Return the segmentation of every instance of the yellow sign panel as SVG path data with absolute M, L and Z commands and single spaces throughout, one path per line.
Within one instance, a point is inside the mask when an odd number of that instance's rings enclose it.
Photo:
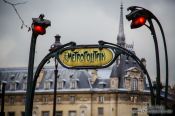
M 62 52 L 59 56 L 60 61 L 67 67 L 93 67 L 98 66 L 96 67 L 103 66 L 104 66 L 110 63 L 113 59 L 113 53 L 110 49 L 106 48 L 101 49 L 101 50 L 98 48 L 77 48 L 73 50 L 66 50 Z

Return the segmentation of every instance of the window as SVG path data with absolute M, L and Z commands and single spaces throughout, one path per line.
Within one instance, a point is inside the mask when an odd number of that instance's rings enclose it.
M 75 102 L 75 96 L 70 96 L 70 102 L 73 103 Z
M 61 96 L 57 96 L 56 101 L 56 103 L 61 103 Z
M 131 89 L 135 91 L 136 90 L 138 89 L 138 81 L 135 77 L 133 80 L 132 78 L 132 88 Z
M 69 111 L 69 116 L 76 116 L 76 111 Z
M 56 111 L 56 116 L 63 116 L 63 112 L 61 111 Z
M 137 96 L 135 96 L 134 99 L 134 103 L 138 102 L 137 101 Z
M 72 81 L 70 84 L 70 88 L 73 89 L 77 88 L 77 81 Z
M 138 116 L 138 111 L 137 110 L 139 109 L 135 108 L 132 108 L 132 116 Z
M 42 116 L 49 116 L 49 111 L 43 111 L 42 114 Z
M 130 98 L 131 102 L 132 102 L 136 103 L 137 101 L 137 96 L 131 96 Z
M 14 98 L 15 97 L 9 97 L 9 104 L 14 104 L 14 100 L 15 102 Z
M 48 81 L 44 83 L 44 88 L 46 89 L 50 89 L 50 81 L 49 83 Z
M 101 81 L 97 84 L 99 85 L 99 89 L 100 87 L 101 89 L 105 87 L 106 86 L 106 82 L 102 81 Z
M 62 89 L 64 86 L 64 82 L 63 81 L 59 81 L 58 83 L 57 81 L 57 89 Z
M 17 83 L 14 82 L 10 83 L 10 90 L 16 90 L 16 84 Z
M 105 102 L 104 101 L 104 96 L 99 96 L 98 98 L 98 102 L 101 103 Z
M 104 84 L 100 84 L 99 87 L 99 88 L 103 89 L 104 88 Z
M 8 112 L 8 116 L 15 116 L 15 112 Z
M 98 107 L 98 116 L 104 116 L 104 108 L 102 107 Z
M 48 102 L 48 97 L 43 97 L 43 102 L 46 103 Z

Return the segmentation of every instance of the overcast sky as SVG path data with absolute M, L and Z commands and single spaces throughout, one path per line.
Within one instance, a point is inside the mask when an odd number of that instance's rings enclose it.
M 51 20 L 51 27 L 47 27 L 47 34 L 43 36 L 39 36 L 37 40 L 36 52 L 35 67 L 47 53 L 52 43 L 54 43 L 54 36 L 57 34 L 61 34 L 61 43 L 66 43 L 70 41 L 74 41 L 78 44 L 94 44 L 101 40 L 117 43 L 117 36 L 119 27 L 120 7 L 120 0 L 28 0 L 27 4 L 19 5 L 18 4 L 17 8 L 21 16 L 27 25 L 30 26 L 32 22 L 32 18 L 38 17 L 40 13 L 44 13 L 47 19 Z M 124 8 L 124 26 L 126 41 L 126 43 L 130 44 L 134 43 L 134 50 L 136 51 L 136 55 L 140 58 L 145 57 L 147 61 L 147 67 L 148 71 L 154 80 L 156 73 L 154 45 L 152 37 L 149 30 L 144 26 L 138 29 L 132 30 L 130 28 L 130 22 L 126 21 L 125 15 L 129 13 L 126 9 L 130 6 L 135 5 L 141 6 L 148 9 L 154 13 L 160 21 L 164 29 L 167 42 L 169 59 L 169 63 L 170 83 L 173 84 L 175 83 L 175 54 L 174 50 L 175 40 L 174 36 L 175 34 L 175 25 L 174 21 L 175 17 L 175 1 L 173 0 L 123 0 Z M 0 67 L 27 67 L 30 42 L 31 38 L 31 31 L 28 33 L 26 28 L 20 30 L 21 23 L 15 12 L 11 6 L 7 4 L 0 0 L 0 63 Z M 165 78 L 165 72 L 164 53 L 163 49 L 162 40 L 159 29 L 154 21 L 158 38 L 160 50 L 161 66 L 161 77 L 163 82 Z M 13 2 L 17 1 L 18 2 L 23 0 L 8 0 Z

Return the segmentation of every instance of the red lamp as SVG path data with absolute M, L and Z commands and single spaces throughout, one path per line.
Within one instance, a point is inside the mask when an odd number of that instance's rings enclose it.
M 38 34 L 42 35 L 46 33 L 46 31 L 44 27 L 39 25 L 34 25 L 34 27 L 33 31 Z
M 138 17 L 132 20 L 131 27 L 131 29 L 138 28 L 145 24 L 146 22 L 146 18 L 143 16 L 139 16 L 141 17 Z

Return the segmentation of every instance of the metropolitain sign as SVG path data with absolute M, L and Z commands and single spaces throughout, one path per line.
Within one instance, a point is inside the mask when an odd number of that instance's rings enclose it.
M 99 47 L 94 47 L 82 46 L 84 47 L 72 48 L 68 48 L 62 51 L 58 56 L 58 58 L 60 62 L 64 67 L 71 68 L 101 68 L 107 65 L 112 62 L 114 58 L 114 54 L 112 50 L 108 48 L 104 48 L 100 49 Z

